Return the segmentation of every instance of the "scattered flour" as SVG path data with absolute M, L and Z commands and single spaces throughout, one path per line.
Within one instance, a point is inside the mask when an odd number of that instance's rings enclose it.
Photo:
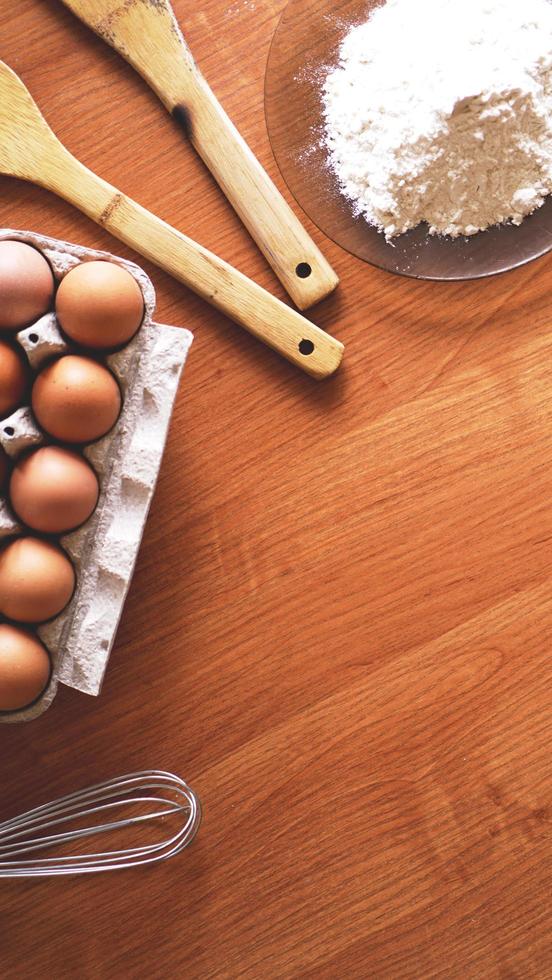
M 228 18 L 234 17 L 248 11 L 254 11 L 256 7 L 256 0 L 238 0 L 227 7 L 224 16 Z
M 545 0 L 389 0 L 364 23 L 351 29 L 340 47 L 340 64 L 328 73 L 322 90 L 326 130 L 325 140 L 341 190 L 354 203 L 354 210 L 390 238 L 427 221 L 431 234 L 470 235 L 507 220 L 518 224 L 541 204 L 552 189 L 552 3 Z

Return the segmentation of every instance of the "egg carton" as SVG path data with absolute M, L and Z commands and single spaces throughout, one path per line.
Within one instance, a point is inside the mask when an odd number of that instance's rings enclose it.
M 57 618 L 37 628 L 38 635 L 51 654 L 53 667 L 50 685 L 39 700 L 23 711 L 0 715 L 0 723 L 29 721 L 43 713 L 53 702 L 59 683 L 90 695 L 99 695 L 129 587 L 158 475 L 179 380 L 193 337 L 188 330 L 153 323 L 155 292 L 149 277 L 136 264 L 105 253 L 25 231 L 0 229 L 0 240 L 20 240 L 36 247 L 48 258 L 57 282 L 82 261 L 106 260 L 121 266 L 133 275 L 143 293 L 145 314 L 141 329 L 125 348 L 104 359 L 119 382 L 123 395 L 123 407 L 117 424 L 104 438 L 84 448 L 84 454 L 98 474 L 101 487 L 97 508 L 89 520 L 77 530 L 60 537 L 60 542 L 75 566 L 77 585 L 71 602 Z M 50 358 L 76 349 L 63 338 L 54 313 L 49 313 L 14 337 L 23 349 L 34 372 Z M 24 406 L 0 422 L 0 444 L 13 461 L 30 448 L 51 442 L 38 428 L 30 408 Z M 0 496 L 0 541 L 24 530 L 10 507 L 9 500 Z

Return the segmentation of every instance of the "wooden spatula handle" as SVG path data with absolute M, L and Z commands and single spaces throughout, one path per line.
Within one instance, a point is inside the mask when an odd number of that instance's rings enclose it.
M 54 163 L 44 168 L 41 183 L 73 204 L 124 242 L 182 282 L 232 319 L 313 377 L 320 379 L 330 375 L 339 367 L 343 354 L 343 345 L 224 261 L 170 226 L 90 171 L 59 144 L 54 149 Z
M 182 35 L 169 0 L 67 0 L 63 0 L 66 5 L 130 63 L 148 82 L 177 121 L 212 173 L 297 306 L 306 309 L 332 292 L 340 282 L 337 276 L 229 118 L 200 72 Z
M 337 276 L 257 159 L 216 98 L 197 68 L 195 64 L 187 73 L 180 70 L 180 93 L 177 103 L 167 89 L 162 94 L 162 98 L 206 164 L 291 297 L 300 309 L 306 309 L 325 297 L 335 289 L 339 281 Z

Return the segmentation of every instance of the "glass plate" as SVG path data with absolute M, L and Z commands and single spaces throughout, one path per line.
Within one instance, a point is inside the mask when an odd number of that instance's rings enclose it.
M 411 277 L 440 280 L 459 280 L 485 277 L 513 269 L 545 254 L 552 248 L 552 198 L 519 226 L 503 225 L 469 238 L 454 239 L 429 235 L 425 225 L 396 238 L 392 245 L 362 218 L 355 217 L 350 204 L 340 192 L 335 179 L 328 167 L 326 151 L 320 145 L 323 121 L 320 87 L 329 67 L 337 63 L 340 42 L 351 27 L 367 19 L 371 10 L 381 5 L 382 0 L 290 0 L 282 15 L 271 45 L 265 82 L 265 111 L 271 144 L 284 179 L 298 203 L 323 232 L 349 252 L 382 269 Z

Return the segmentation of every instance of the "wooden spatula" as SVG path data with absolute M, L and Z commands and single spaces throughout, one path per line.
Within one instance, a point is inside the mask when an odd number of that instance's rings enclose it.
M 294 301 L 302 309 L 307 308 L 333 291 L 339 283 L 337 276 L 266 173 L 221 106 L 198 69 L 178 26 L 169 0 L 62 0 L 70 9 L 137 69 L 182 127 Z
M 61 196 L 137 251 L 167 271 L 253 334 L 314 377 L 321 378 L 335 372 L 342 358 L 343 345 L 290 308 L 217 256 L 177 231 L 93 173 L 71 155 L 51 130 L 22 81 L 5 63 L 0 62 L 0 173 L 33 182 Z

